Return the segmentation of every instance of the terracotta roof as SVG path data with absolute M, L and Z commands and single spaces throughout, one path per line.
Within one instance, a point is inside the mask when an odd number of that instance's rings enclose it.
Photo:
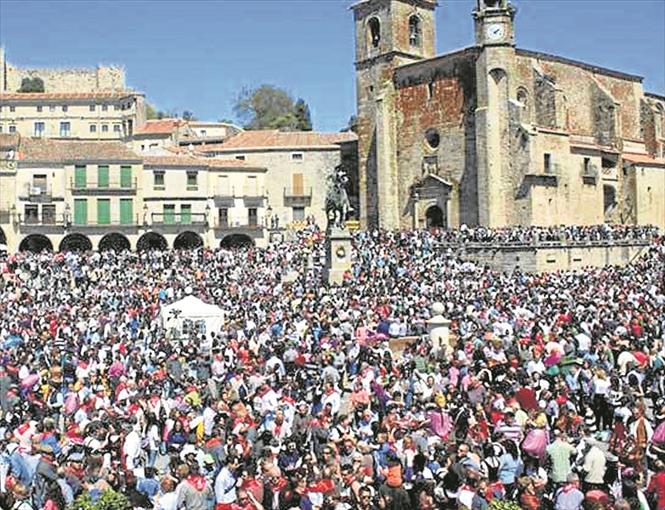
M 665 159 L 661 158 L 656 159 L 651 157 L 647 154 L 627 153 L 622 153 L 622 159 L 631 162 L 631 163 L 649 166 L 665 166 Z
M 65 163 L 69 162 L 114 161 L 130 161 L 140 163 L 141 158 L 124 144 L 116 141 L 80 141 L 32 138 L 21 137 L 18 149 L 18 160 L 29 162 L 54 162 Z
M 262 169 L 262 167 L 254 166 L 240 160 L 225 160 L 214 158 L 199 158 L 182 154 L 174 156 L 144 156 L 144 166 L 165 166 L 188 167 L 229 168 L 256 169 Z
M 187 123 L 181 119 L 160 119 L 158 120 L 148 120 L 142 125 L 138 127 L 134 130 L 135 135 L 148 134 L 170 134 L 177 128 Z
M 295 149 L 313 147 L 330 147 L 342 142 L 356 140 L 357 136 L 351 132 L 330 133 L 310 132 L 284 132 L 277 130 L 255 130 L 240 132 L 221 144 L 209 144 L 196 149 L 201 152 L 216 152 L 230 150 L 257 148 L 291 148 Z
M 75 100 L 98 99 L 116 99 L 125 98 L 134 95 L 143 95 L 138 92 L 124 90 L 126 91 L 117 91 L 79 92 L 40 93 L 17 93 L 9 92 L 0 93 L 0 100 L 4 101 L 17 100 Z

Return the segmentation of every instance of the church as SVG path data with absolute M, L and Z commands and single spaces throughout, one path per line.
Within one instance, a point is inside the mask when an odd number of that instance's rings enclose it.
M 506 0 L 479 0 L 472 14 L 475 25 L 475 45 L 452 53 L 436 56 L 435 0 L 361 0 L 352 6 L 355 21 L 360 217 L 362 227 L 396 229 L 433 227 L 539 225 L 620 223 L 665 225 L 665 96 L 643 91 L 642 77 L 558 56 L 517 48 L 514 24 L 517 10 Z

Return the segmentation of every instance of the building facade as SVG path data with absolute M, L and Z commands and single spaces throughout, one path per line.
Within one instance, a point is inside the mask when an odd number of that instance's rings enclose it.
M 93 140 L 126 140 L 131 138 L 137 129 L 145 123 L 146 119 L 144 94 L 132 91 L 97 91 L 93 92 L 58 92 L 34 93 L 0 92 L 0 133 L 17 134 L 25 137 Z
M 225 160 L 174 154 L 167 156 L 141 156 L 118 141 L 97 142 L 32 138 L 5 134 L 0 136 L 0 245 L 11 252 L 24 250 L 125 249 L 212 247 L 242 244 L 262 245 L 267 242 L 267 223 L 266 168 L 236 160 Z
M 483 225 L 493 227 L 512 225 L 594 224 L 606 222 L 665 224 L 662 204 L 665 199 L 665 97 L 644 92 L 640 77 L 556 56 L 516 48 L 514 28 L 515 9 L 505 0 L 479 0 L 474 14 L 476 46 L 441 56 L 435 56 L 435 0 L 363 0 L 353 5 L 356 33 L 356 69 L 358 120 L 359 194 L 362 226 L 394 229 L 433 226 Z
M 215 158 L 233 159 L 266 168 L 265 185 L 264 191 L 275 227 L 298 228 L 310 217 L 321 227 L 325 227 L 327 220 L 325 210 L 325 203 L 329 177 L 336 167 L 344 162 L 350 175 L 356 174 L 355 158 L 349 156 L 343 161 L 344 154 L 355 153 L 355 133 L 284 132 L 276 130 L 258 130 L 238 133 L 222 144 L 209 144 L 196 148 L 197 152 Z

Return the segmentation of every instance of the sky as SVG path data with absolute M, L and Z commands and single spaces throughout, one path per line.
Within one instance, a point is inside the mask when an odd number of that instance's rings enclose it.
M 233 119 L 233 104 L 241 89 L 266 83 L 285 88 L 295 98 L 303 97 L 311 107 L 315 130 L 339 131 L 355 112 L 354 31 L 350 0 L 169 0 L 60 1 L 0 0 L 0 43 L 5 47 L 7 59 L 15 65 L 29 67 L 88 67 L 100 64 L 119 64 L 125 67 L 128 86 L 144 92 L 148 100 L 160 110 L 193 112 L 200 120 Z M 517 47 L 550 53 L 645 77 L 645 90 L 665 95 L 665 0 L 513 0 L 518 10 L 516 21 Z M 437 49 L 440 54 L 473 44 L 472 0 L 440 0 L 437 15 Z

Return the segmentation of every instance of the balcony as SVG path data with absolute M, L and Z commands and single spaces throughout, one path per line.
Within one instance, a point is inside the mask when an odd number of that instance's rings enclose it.
M 177 213 L 153 213 L 150 215 L 151 225 L 158 230 L 167 233 L 178 233 L 186 230 L 190 230 L 196 232 L 204 232 L 208 227 L 208 222 L 205 213 Z
M 101 184 L 96 181 L 92 182 L 87 180 L 85 183 L 78 183 L 73 179 L 70 180 L 70 188 L 72 195 L 78 195 L 76 196 L 87 195 L 136 195 L 137 191 L 137 178 L 132 178 L 130 182 L 116 181 L 111 181 Z
M 308 191 L 301 189 L 288 188 L 284 187 L 283 196 L 284 205 L 288 207 L 307 207 L 311 206 L 312 195 L 312 191 L 311 187 Z
M 53 201 L 52 187 L 49 185 L 37 185 L 28 183 L 24 185 L 19 194 L 19 199 L 35 203 L 49 203 Z
M 581 176 L 584 184 L 595 185 L 597 181 L 599 175 L 599 171 L 597 165 L 591 164 L 585 167 L 583 165 Z
M 243 223 L 237 221 L 232 223 L 224 223 L 217 220 L 214 225 L 215 236 L 218 238 L 222 238 L 228 235 L 235 234 L 242 234 L 254 239 L 263 237 L 264 227 L 257 222 L 256 224 L 249 224 L 249 222 Z
M 263 188 L 259 190 L 253 189 L 244 189 L 241 195 L 234 187 L 229 190 L 221 191 L 214 195 L 214 203 L 216 208 L 231 208 L 235 206 L 235 199 L 243 199 L 243 206 L 249 208 L 258 208 L 263 207 L 267 197 Z
M 557 187 L 562 170 L 561 171 L 561 164 L 555 163 L 541 170 L 534 170 L 525 174 L 516 195 L 517 199 L 525 198 L 529 193 L 532 187 L 536 186 L 549 187 Z
M 87 220 L 85 222 L 77 223 L 73 222 L 71 214 L 44 214 L 40 215 L 18 215 L 18 223 L 21 233 L 30 234 L 34 233 L 47 234 L 72 233 L 80 233 L 88 235 L 101 234 L 111 231 L 118 232 L 129 235 L 138 233 L 139 221 L 138 215 L 133 215 L 130 221 L 125 221 L 113 220 L 106 222 L 98 222 Z

